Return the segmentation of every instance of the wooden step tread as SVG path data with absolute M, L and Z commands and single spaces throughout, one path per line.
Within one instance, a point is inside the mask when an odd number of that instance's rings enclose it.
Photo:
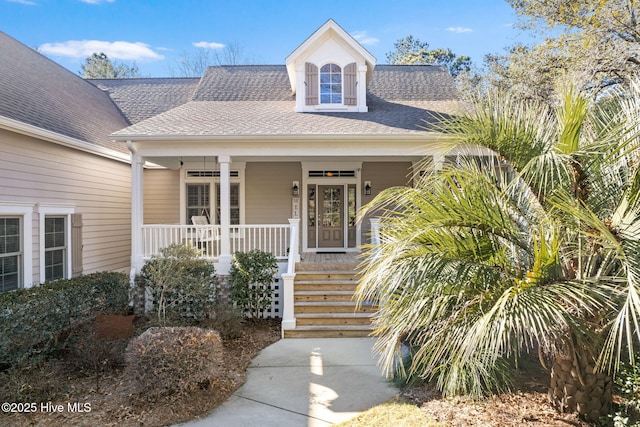
M 295 330 L 302 331 L 318 331 L 327 330 L 350 331 L 354 331 L 358 330 L 369 331 L 373 330 L 373 327 L 368 325 L 331 325 L 327 326 L 321 325 L 308 325 L 304 326 L 296 326 Z
M 353 285 L 358 283 L 358 280 L 349 280 L 325 279 L 303 280 L 297 280 L 297 279 L 293 281 L 295 285 L 331 285 L 338 284 Z
M 285 339 L 290 338 L 367 338 L 372 336 L 372 330 L 330 330 L 285 330 L 283 334 Z
M 370 318 L 374 316 L 374 313 L 369 313 L 355 312 L 347 313 L 305 313 L 297 314 L 295 318 L 316 318 L 320 319 L 325 318 Z
M 332 290 L 328 289 L 326 290 L 300 290 L 294 291 L 294 295 L 349 295 L 353 295 L 353 291 L 347 290 Z

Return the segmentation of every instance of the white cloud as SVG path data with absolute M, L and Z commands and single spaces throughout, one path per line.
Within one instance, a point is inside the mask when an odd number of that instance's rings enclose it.
M 193 46 L 200 48 L 213 49 L 221 49 L 225 47 L 225 45 L 221 43 L 201 41 L 202 42 L 195 42 L 194 41 Z
M 445 30 L 456 33 L 464 33 L 473 32 L 473 29 L 465 27 L 449 27 Z
M 106 2 L 107 3 L 112 3 L 116 1 L 114 0 L 80 0 L 81 2 L 89 4 L 98 4 Z
M 46 43 L 39 46 L 37 50 L 45 54 L 77 58 L 85 58 L 90 56 L 94 53 L 105 53 L 110 59 L 129 60 L 160 60 L 165 58 L 163 56 L 155 52 L 146 44 L 139 42 L 134 43 L 122 41 L 108 42 L 110 41 L 88 40 L 69 40 L 69 41 L 57 43 Z
M 367 31 L 355 31 L 350 34 L 354 37 L 355 41 L 356 40 L 363 45 L 375 45 L 379 43 L 379 39 L 371 36 L 369 36 Z
M 29 6 L 33 6 L 37 4 L 36 2 L 28 0 L 8 0 L 8 2 L 16 3 Z

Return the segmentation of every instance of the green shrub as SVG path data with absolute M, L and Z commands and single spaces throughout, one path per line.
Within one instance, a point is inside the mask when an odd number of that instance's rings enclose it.
M 92 319 L 95 312 L 108 313 L 123 313 L 128 310 L 129 298 L 129 283 L 128 276 L 122 273 L 104 272 L 81 276 L 76 278 L 45 283 L 36 287 L 0 293 L 0 365 L 5 367 L 29 361 L 40 356 L 46 356 L 59 349 L 64 345 L 65 334 L 72 328 Z
M 275 256 L 271 253 L 258 250 L 253 250 L 249 252 L 236 252 L 233 257 L 229 278 L 231 289 L 231 297 L 234 303 L 250 318 L 255 319 L 263 317 L 263 312 L 270 307 L 274 291 L 271 286 L 277 271 L 277 262 Z
M 222 341 L 218 332 L 190 326 L 192 327 L 152 327 L 139 336 L 131 340 L 125 352 L 125 365 L 124 377 L 130 382 L 128 391 L 135 399 L 143 401 L 154 401 L 161 397 L 178 394 L 188 394 L 199 388 L 207 388 L 224 373 L 224 358 Z
M 162 249 L 160 256 L 154 256 L 146 262 L 137 279 L 137 286 L 150 288 L 152 293 L 154 309 L 157 313 L 158 322 L 165 325 L 167 318 L 197 321 L 207 317 L 211 306 L 216 300 L 216 287 L 217 281 L 213 264 L 204 259 L 200 258 L 201 254 L 197 248 L 191 246 L 173 245 Z
M 619 410 L 610 416 L 615 427 L 628 426 L 640 426 L 640 360 L 636 360 L 634 364 L 624 363 L 615 378 L 615 383 L 618 387 L 618 391 L 622 400 L 619 406 Z

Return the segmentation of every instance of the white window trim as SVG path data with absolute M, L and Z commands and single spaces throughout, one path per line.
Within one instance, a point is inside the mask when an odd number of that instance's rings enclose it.
M 72 258 L 71 235 L 71 215 L 75 213 L 75 209 L 73 206 L 59 205 L 47 205 L 39 204 L 38 208 L 39 220 L 39 260 L 39 274 L 40 282 L 44 282 L 46 277 L 45 266 L 45 223 L 44 219 L 48 216 L 65 216 L 65 243 L 66 247 L 65 272 L 65 279 L 70 279 L 72 276 Z
M 32 234 L 34 205 L 30 204 L 4 202 L 0 202 L 0 216 L 22 216 L 22 228 L 21 232 L 22 240 L 22 250 L 23 254 L 22 259 L 22 288 L 29 288 L 33 286 L 33 238 Z
M 203 168 L 202 163 L 198 164 L 185 163 L 180 174 L 180 224 L 189 224 L 188 218 L 186 218 L 187 202 L 186 184 L 210 184 L 210 204 L 209 211 L 211 218 L 215 218 L 216 206 L 216 193 L 215 184 L 220 184 L 220 177 L 187 177 L 187 171 L 192 170 L 218 170 L 218 165 L 214 163 L 213 167 Z M 245 224 L 245 176 L 246 162 L 232 162 L 229 169 L 232 171 L 238 171 L 238 177 L 230 177 L 230 183 L 236 183 L 240 185 L 239 192 L 240 224 Z

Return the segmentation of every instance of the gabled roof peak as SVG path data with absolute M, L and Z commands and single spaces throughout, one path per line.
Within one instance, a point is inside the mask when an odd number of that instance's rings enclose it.
M 372 67 L 374 67 L 377 59 L 363 47 L 359 42 L 332 19 L 330 18 L 313 33 L 290 54 L 285 60 L 287 65 L 293 62 L 327 32 L 333 31 L 338 35 L 349 45 L 364 57 L 367 63 Z

